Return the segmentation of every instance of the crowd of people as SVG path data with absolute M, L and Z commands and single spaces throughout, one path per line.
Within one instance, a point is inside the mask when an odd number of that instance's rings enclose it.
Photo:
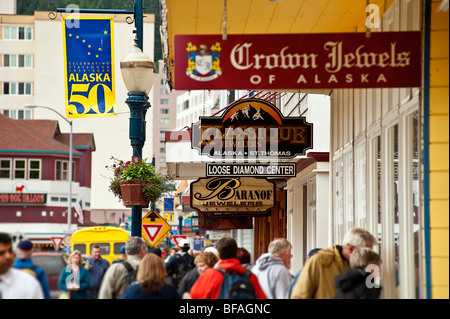
M 377 243 L 373 235 L 361 228 L 353 228 L 345 234 L 342 244 L 323 249 L 317 248 L 310 251 L 302 269 L 294 276 L 290 273 L 293 246 L 286 238 L 274 238 L 269 245 L 266 253 L 262 254 L 252 265 L 250 253 L 244 247 L 239 247 L 234 239 L 230 237 L 221 238 L 214 247 L 207 247 L 202 251 L 193 253 L 188 241 L 182 240 L 179 244 L 179 248 L 172 248 L 167 252 L 158 248 L 148 249 L 144 240 L 139 237 L 130 237 L 121 251 L 121 257 L 114 260 L 111 265 L 108 260 L 101 256 L 101 247 L 95 244 L 91 249 L 91 256 L 84 263 L 81 252 L 75 250 L 70 254 L 67 267 L 63 268 L 57 286 L 64 292 L 59 298 L 82 299 L 265 299 L 375 299 L 380 297 L 379 273 L 377 272 L 381 263 L 380 255 L 372 249 Z M 39 267 L 34 266 L 31 257 L 33 246 L 29 240 L 22 241 L 17 248 L 17 252 L 13 251 L 11 237 L 5 233 L 0 233 L 0 298 L 22 299 L 27 298 L 39 299 L 50 298 L 48 282 L 45 272 Z

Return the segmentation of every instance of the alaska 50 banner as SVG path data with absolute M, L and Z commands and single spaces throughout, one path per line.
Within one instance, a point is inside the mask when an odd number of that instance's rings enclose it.
M 368 38 L 365 33 L 296 34 L 264 34 L 228 35 L 228 40 L 222 40 L 221 35 L 175 35 L 174 88 L 178 90 L 211 89 L 286 89 L 361 88 L 421 87 L 421 32 L 373 32 Z
M 109 18 L 66 18 L 62 17 L 63 27 L 64 57 L 65 66 L 66 102 L 66 118 L 93 117 L 103 117 L 115 115 L 115 88 L 113 30 L 113 19 Z

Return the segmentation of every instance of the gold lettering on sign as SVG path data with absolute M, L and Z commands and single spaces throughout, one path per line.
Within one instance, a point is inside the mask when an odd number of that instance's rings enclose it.
M 220 178 L 215 178 L 210 181 L 206 184 L 206 190 L 212 191 L 203 198 L 201 193 L 195 193 L 194 198 L 198 200 L 207 200 L 216 197 L 221 200 L 227 200 L 233 197 L 235 193 L 236 188 L 240 187 L 241 183 L 239 178 L 226 178 L 218 177 Z

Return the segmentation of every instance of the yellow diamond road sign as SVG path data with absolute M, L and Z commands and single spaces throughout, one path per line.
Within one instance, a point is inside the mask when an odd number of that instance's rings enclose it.
M 151 247 L 155 247 L 166 237 L 168 233 L 171 229 L 171 226 L 167 223 L 165 219 L 160 216 L 157 211 L 149 211 L 146 215 L 142 220 L 142 236 Z

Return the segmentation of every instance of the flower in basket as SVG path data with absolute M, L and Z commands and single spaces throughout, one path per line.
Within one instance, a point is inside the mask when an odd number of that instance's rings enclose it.
M 124 196 L 124 185 L 139 184 L 141 188 L 140 192 L 141 192 L 147 203 L 139 206 L 148 206 L 148 202 L 155 202 L 162 197 L 175 189 L 173 178 L 156 171 L 154 166 L 150 163 L 146 163 L 146 159 L 142 160 L 136 157 L 131 161 L 125 162 L 114 157 L 111 157 L 114 163 L 105 167 L 114 172 L 110 183 L 109 190 L 122 201 L 124 201 L 125 206 L 129 206 L 125 203 Z

